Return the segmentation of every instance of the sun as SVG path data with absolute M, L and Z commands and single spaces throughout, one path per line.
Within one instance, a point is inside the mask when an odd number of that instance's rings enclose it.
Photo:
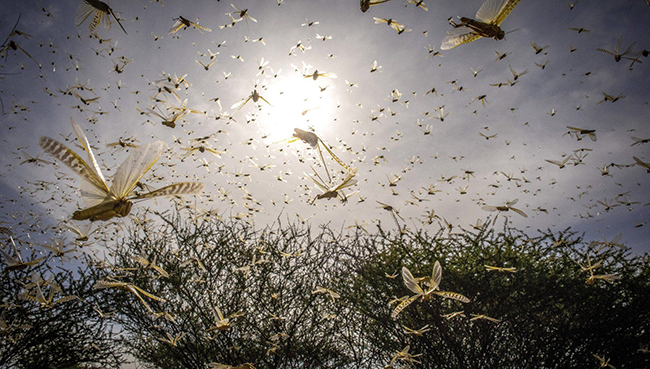
M 330 132 L 338 104 L 336 97 L 336 91 L 331 79 L 326 77 L 321 77 L 316 80 L 298 75 L 294 75 L 280 78 L 261 94 L 273 105 L 265 106 L 259 121 L 260 128 L 266 135 L 267 143 L 277 142 L 291 137 L 294 129 L 313 130 L 319 134 L 326 134 Z

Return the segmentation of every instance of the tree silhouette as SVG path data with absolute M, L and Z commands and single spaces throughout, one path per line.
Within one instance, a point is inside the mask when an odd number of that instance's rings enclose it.
M 412 353 L 424 353 L 416 367 L 429 368 L 493 367 L 514 368 L 596 367 L 600 363 L 594 355 L 609 359 L 617 367 L 646 367 L 650 358 L 639 347 L 647 347 L 650 322 L 647 306 L 650 301 L 647 256 L 631 256 L 628 248 L 596 242 L 586 242 L 568 230 L 555 233 L 548 231 L 537 237 L 530 237 L 517 230 L 506 228 L 501 233 L 494 230 L 466 231 L 445 235 L 441 232 L 431 237 L 421 233 L 413 233 L 394 238 L 383 236 L 358 264 L 353 286 L 342 293 L 342 302 L 356 312 L 357 325 L 362 327 L 363 340 L 372 343 L 366 346 L 365 361 L 367 368 L 388 362 L 392 354 L 408 344 Z M 410 293 L 404 285 L 400 275 L 393 279 L 386 277 L 385 273 L 393 273 L 406 265 L 416 276 L 428 276 L 435 260 L 441 261 L 443 272 L 442 289 L 459 292 L 472 300 L 466 304 L 440 298 L 411 305 L 394 320 L 390 319 L 389 300 Z M 592 262 L 602 262 L 594 273 L 598 275 L 610 274 L 620 279 L 610 282 L 597 278 L 590 278 L 590 271 L 581 269 L 588 263 L 587 254 Z M 417 330 L 426 325 L 429 330 L 422 335 L 408 334 L 404 326 Z M 513 268 L 515 272 L 491 270 L 485 266 Z M 452 317 L 448 313 L 463 311 Z
M 113 325 L 109 321 L 102 319 L 94 309 L 91 273 L 87 264 L 74 271 L 54 266 L 53 257 L 50 253 L 45 259 L 33 265 L 14 268 L 7 266 L 0 274 L 0 368 L 55 368 L 86 367 L 97 365 L 104 367 L 119 367 L 124 361 Z M 28 249 L 34 250 L 38 248 L 34 241 L 24 242 L 16 241 L 10 236 L 2 234 L 3 241 L 2 250 L 9 250 L 10 245 L 17 245 L 17 249 L 26 254 Z M 29 260 L 37 258 L 39 252 L 33 251 Z
M 257 232 L 246 222 L 202 218 L 190 210 L 190 217 L 166 213 L 142 223 L 114 248 L 111 266 L 93 270 L 95 280 L 117 280 L 137 287 L 165 302 L 117 289 L 104 289 L 100 294 L 117 311 L 113 319 L 125 329 L 124 342 L 130 353 L 145 363 L 164 368 L 193 368 L 215 363 L 235 366 L 250 362 L 255 368 L 400 367 L 443 368 L 489 367 L 522 368 L 580 367 L 593 368 L 608 360 L 616 367 L 641 367 L 647 365 L 648 328 L 649 278 L 647 256 L 631 256 L 628 247 L 604 242 L 588 242 L 567 229 L 559 232 L 544 231 L 533 237 L 513 228 L 442 231 L 432 235 L 422 232 L 385 233 L 379 226 L 377 233 L 335 231 L 323 225 L 317 232 L 301 224 L 275 224 Z M 457 292 L 471 299 L 468 304 L 433 294 L 431 299 L 413 302 L 393 320 L 391 313 L 401 298 L 414 295 L 404 284 L 400 270 L 406 266 L 425 290 L 435 261 L 443 267 L 439 290 Z
M 326 229 L 314 236 L 308 228 L 297 225 L 281 225 L 254 232 L 252 226 L 235 221 L 229 223 L 207 218 L 191 221 L 176 213 L 161 215 L 162 225 L 152 226 L 147 224 L 134 230 L 113 251 L 112 268 L 96 269 L 94 275 L 95 280 L 107 279 L 119 270 L 123 276 L 120 281 L 128 282 L 153 295 L 164 298 L 165 302 L 145 298 L 150 310 L 134 294 L 115 289 L 104 289 L 103 294 L 117 312 L 113 319 L 125 328 L 125 343 L 130 353 L 143 362 L 166 368 L 197 368 L 209 363 L 218 363 L 236 366 L 248 362 L 257 368 L 302 367 L 340 367 L 354 360 L 346 354 L 348 348 L 343 340 L 338 318 L 344 308 L 328 294 L 316 293 L 317 287 L 330 288 L 334 280 L 341 277 L 336 248 L 330 246 L 338 236 Z M 158 268 L 147 267 L 135 257 L 148 260 Z M 163 277 L 157 268 L 161 269 L 170 277 Z M 169 338 L 181 337 L 176 343 Z

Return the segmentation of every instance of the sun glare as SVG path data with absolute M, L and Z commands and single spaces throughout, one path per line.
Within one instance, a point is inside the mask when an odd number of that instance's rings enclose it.
M 260 121 L 260 125 L 267 135 L 266 142 L 271 143 L 292 137 L 293 129 L 314 130 L 318 133 L 327 135 L 335 114 L 337 104 L 335 91 L 329 78 L 323 77 L 315 81 L 311 78 L 307 78 L 297 75 L 283 77 L 272 85 L 263 94 L 273 106 L 265 106 L 263 110 L 267 112 Z

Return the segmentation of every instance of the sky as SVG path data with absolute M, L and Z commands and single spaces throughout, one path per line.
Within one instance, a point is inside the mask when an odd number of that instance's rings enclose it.
M 650 5 L 644 1 L 521 1 L 500 26 L 508 33 L 502 41 L 483 38 L 442 52 L 439 47 L 450 29 L 449 17 L 474 17 L 484 1 L 425 1 L 428 11 L 404 0 L 393 0 L 361 12 L 357 1 L 328 0 L 200 1 L 109 1 L 127 33 L 114 22 L 109 30 L 102 23 L 95 29 L 100 39 L 90 37 L 91 16 L 79 26 L 75 24 L 79 0 L 3 2 L 0 14 L 0 37 L 3 41 L 15 27 L 21 33 L 10 37 L 21 48 L 0 53 L 0 95 L 4 108 L 0 126 L 0 222 L 8 228 L 21 221 L 56 224 L 84 206 L 78 192 L 80 179 L 38 146 L 40 136 L 53 137 L 86 158 L 74 139 L 71 118 L 84 129 L 107 179 L 135 148 L 107 147 L 120 139 L 137 139 L 139 146 L 162 139 L 169 148 L 141 181 L 155 189 L 180 181 L 200 181 L 206 185 L 201 196 L 184 196 L 185 204 L 222 216 L 246 219 L 260 228 L 279 219 L 330 225 L 338 229 L 358 224 L 373 232 L 378 224 L 396 230 L 393 216 L 378 201 L 399 211 L 399 227 L 435 231 L 447 223 L 468 229 L 496 213 L 484 210 L 518 200 L 513 206 L 528 216 L 509 211 L 498 214 L 497 227 L 507 220 L 533 237 L 539 229 L 563 230 L 569 227 L 593 240 L 611 239 L 621 232 L 623 241 L 637 253 L 650 251 L 650 174 L 632 158 L 650 163 L 650 144 L 633 140 L 650 138 L 649 61 L 640 52 L 650 49 Z M 345 190 L 348 201 L 315 198 L 322 192 L 308 175 L 317 171 L 328 188 L 337 185 L 348 172 L 325 153 L 325 161 L 333 179 L 329 180 L 316 151 L 303 141 L 290 142 L 295 128 L 315 132 L 349 168 L 356 168 L 355 185 Z M 167 116 L 184 101 L 192 112 L 177 121 L 172 129 L 150 110 Z M 189 28 L 168 34 L 179 15 L 212 31 Z M 169 198 L 136 202 L 132 215 L 147 207 L 170 208 Z M 187 84 L 180 84 L 174 94 L 159 92 L 171 77 L 183 77 Z M 221 154 L 185 150 L 199 144 L 190 140 L 208 136 L 205 144 Z M 614 51 L 622 37 L 620 51 L 631 50 L 621 62 L 598 48 Z M 374 18 L 394 19 L 408 30 L 401 33 Z M 568 134 L 568 126 L 595 131 L 596 142 L 585 134 Z M 251 16 L 232 25 L 230 17 L 240 19 L 233 5 Z M 236 108 L 255 91 L 264 98 Z M 621 98 L 603 102 L 605 94 Z M 567 160 L 563 168 L 550 162 Z M 544 49 L 537 54 L 531 42 Z M 325 75 L 305 78 L 317 71 Z M 47 161 L 25 161 L 32 157 Z

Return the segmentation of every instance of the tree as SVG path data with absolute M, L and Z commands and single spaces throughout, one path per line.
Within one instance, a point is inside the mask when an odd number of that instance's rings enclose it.
M 616 367 L 645 367 L 650 360 L 638 347 L 648 347 L 650 322 L 648 289 L 650 280 L 647 256 L 631 256 L 628 248 L 599 242 L 587 242 L 568 230 L 555 233 L 547 231 L 534 238 L 514 229 L 506 228 L 501 232 L 483 229 L 476 232 L 466 230 L 445 235 L 441 232 L 431 237 L 421 232 L 391 237 L 382 234 L 374 244 L 374 251 L 366 248 L 365 255 L 357 256 L 356 273 L 351 278 L 352 284 L 341 295 L 342 302 L 355 312 L 356 326 L 363 327 L 361 340 L 371 343 L 365 347 L 365 367 L 371 367 L 388 362 L 394 353 L 408 344 L 412 354 L 423 353 L 416 367 L 447 368 L 481 367 L 520 368 L 595 367 L 600 363 L 594 355 L 609 359 Z M 452 300 L 439 298 L 409 306 L 394 320 L 390 318 L 389 300 L 409 293 L 400 276 L 389 278 L 385 274 L 395 272 L 405 265 L 417 276 L 428 276 L 436 259 L 443 267 L 442 289 L 459 292 L 471 299 L 470 303 L 462 304 Z M 421 335 L 410 333 L 403 327 L 417 329 L 426 325 L 428 330 Z
M 330 292 L 317 288 L 330 289 L 334 280 L 342 277 L 335 245 L 337 235 L 327 229 L 314 236 L 308 228 L 297 225 L 281 225 L 255 232 L 250 224 L 234 221 L 229 223 L 206 218 L 192 220 L 175 213 L 161 215 L 158 222 L 147 223 L 136 229 L 111 250 L 114 256 L 110 268 L 96 269 L 94 275 L 95 280 L 108 280 L 119 272 L 122 276 L 119 280 L 137 287 L 148 294 L 164 298 L 164 302 L 143 296 L 145 303 L 132 293 L 107 287 L 102 293 L 116 311 L 113 319 L 125 328 L 125 343 L 130 353 L 143 362 L 162 368 L 198 368 L 212 362 L 235 366 L 248 362 L 259 368 L 302 367 L 339 368 L 353 361 L 348 355 L 339 321 L 343 307 L 338 302 L 335 291 Z
M 129 288 L 107 288 L 99 293 L 116 311 L 114 318 L 125 330 L 125 346 L 141 361 L 161 368 L 197 368 L 212 362 L 235 366 L 250 362 L 256 368 L 311 367 L 391 368 L 406 367 L 437 368 L 494 367 L 515 368 L 594 367 L 607 360 L 616 367 L 643 367 L 649 359 L 639 348 L 648 346 L 649 275 L 647 256 L 632 256 L 626 247 L 605 242 L 588 242 L 570 231 L 542 232 L 533 237 L 506 226 L 500 231 L 484 228 L 429 235 L 425 231 L 386 233 L 379 227 L 377 233 L 337 232 L 324 225 L 316 232 L 300 224 L 277 224 L 258 231 L 244 222 L 202 218 L 190 211 L 191 218 L 177 213 L 159 214 L 158 220 L 149 219 L 114 246 L 110 267 L 94 270 L 94 279 L 138 287 L 140 298 Z M 404 284 L 401 269 L 406 266 L 422 289 L 434 288 L 429 277 L 437 260 L 442 272 L 437 291 L 451 291 L 468 297 L 468 304 L 449 298 L 449 293 L 430 294 L 431 299 L 417 299 L 393 319 L 391 315 L 398 303 L 413 294 Z
M 8 265 L 0 274 L 0 368 L 51 368 L 90 367 L 96 365 L 102 367 L 118 367 L 125 361 L 121 356 L 120 348 L 116 341 L 117 334 L 110 322 L 101 318 L 93 308 L 92 280 L 87 265 L 73 271 L 54 266 L 53 255 L 49 255 L 33 265 L 17 266 Z M 16 250 L 25 254 L 30 247 L 34 251 L 38 245 L 14 240 L 12 236 L 3 234 L 3 251 L 8 250 L 15 245 Z M 29 260 L 37 258 L 38 254 L 35 250 Z

